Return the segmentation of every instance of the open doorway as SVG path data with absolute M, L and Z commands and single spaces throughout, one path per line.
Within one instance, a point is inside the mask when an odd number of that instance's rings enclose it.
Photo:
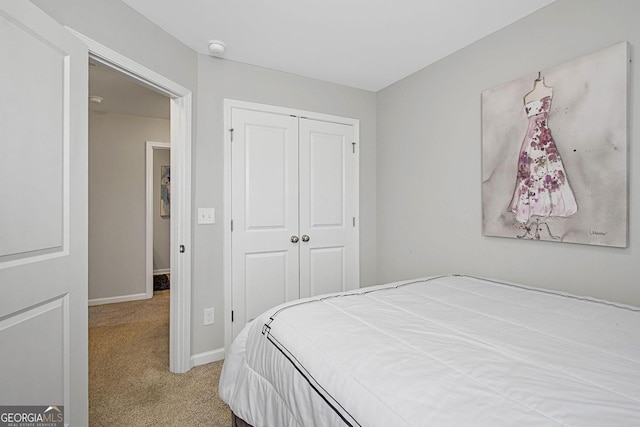
M 170 142 L 170 100 L 165 96 L 149 89 L 100 64 L 90 62 L 89 71 L 89 297 L 90 305 L 122 302 L 151 298 L 153 294 L 153 274 L 170 274 L 170 202 L 160 206 L 161 168 L 169 178 L 170 164 L 169 152 Z M 171 187 L 163 185 L 165 192 L 169 193 Z M 151 147 L 147 141 L 158 141 Z
M 147 88 L 107 67 L 89 61 L 88 162 L 89 225 L 88 230 L 88 284 L 89 306 L 88 313 L 89 419 L 92 424 L 101 424 L 101 414 L 112 411 L 104 404 L 123 395 L 121 383 L 129 378 L 137 379 L 126 390 L 132 390 L 153 372 L 169 372 L 169 344 L 170 285 L 155 290 L 152 277 L 170 277 L 170 188 L 163 178 L 170 178 L 170 98 Z M 126 372 L 126 378 L 117 378 L 115 373 Z M 162 189 L 166 197 L 161 198 Z
M 171 190 L 170 143 L 151 141 L 146 141 L 146 148 L 146 284 L 146 291 L 148 296 L 156 292 L 170 289 L 171 282 L 170 259 L 170 224 Z
M 73 30 L 68 29 L 88 46 L 90 60 L 169 98 L 170 106 L 171 178 L 172 195 L 171 202 L 171 229 L 170 266 L 172 285 L 170 297 L 169 364 L 170 372 L 181 373 L 192 368 L 190 334 L 191 310 L 191 251 L 191 160 L 192 92 L 169 79 L 127 58 L 107 47 Z

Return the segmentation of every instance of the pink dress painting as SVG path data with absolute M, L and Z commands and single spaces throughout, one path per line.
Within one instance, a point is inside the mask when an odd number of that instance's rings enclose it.
M 515 214 L 516 221 L 524 225 L 526 232 L 521 237 L 525 237 L 532 229 L 526 225 L 535 217 L 536 226 L 545 218 L 556 217 L 567 217 L 577 212 L 578 208 L 574 194 L 569 184 L 563 163 L 547 123 L 552 97 L 552 90 L 541 83 L 544 88 L 541 92 L 544 96 L 539 99 L 530 99 L 536 89 L 525 97 L 525 109 L 528 119 L 528 128 L 519 153 L 516 183 L 512 199 L 508 210 Z M 551 233 L 547 224 L 547 230 Z M 540 237 L 536 232 L 536 238 Z M 536 83 L 543 81 L 539 79 Z

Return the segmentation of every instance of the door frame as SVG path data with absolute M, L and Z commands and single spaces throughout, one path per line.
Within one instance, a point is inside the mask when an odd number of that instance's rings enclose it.
M 223 170 L 224 176 L 223 180 L 224 184 L 223 239 L 223 271 L 224 293 L 224 307 L 225 353 L 227 353 L 233 340 L 233 330 L 231 321 L 233 304 L 232 295 L 232 238 L 231 231 L 232 209 L 231 202 L 232 198 L 231 149 L 232 128 L 231 117 L 232 109 L 237 108 L 293 116 L 354 126 L 354 138 L 359 155 L 360 139 L 359 120 L 355 119 L 291 108 L 224 98 L 224 125 L 223 134 L 224 146 L 224 165 Z M 354 179 L 354 184 L 358 190 L 357 195 L 359 200 L 359 161 L 357 161 Z M 356 217 L 359 218 L 359 203 L 356 203 Z
M 145 269 L 146 285 L 146 292 L 147 298 L 153 297 L 153 275 L 154 271 L 153 266 L 154 221 L 154 202 L 153 198 L 154 184 L 153 174 L 154 164 L 154 156 L 156 151 L 161 150 L 171 150 L 171 144 L 162 142 L 146 141 L 146 168 L 145 172 L 146 176 L 146 235 L 146 265 Z
M 192 92 L 178 84 L 82 34 L 69 27 L 65 27 L 74 35 L 84 42 L 88 47 L 90 59 L 110 69 L 126 76 L 146 87 L 170 98 L 170 122 L 172 185 L 173 190 L 170 241 L 170 265 L 172 285 L 170 296 L 170 319 L 169 368 L 171 372 L 180 373 L 189 371 L 193 365 L 191 358 L 191 252 L 191 162 L 192 132 Z M 181 248 L 186 248 L 185 252 L 180 252 Z

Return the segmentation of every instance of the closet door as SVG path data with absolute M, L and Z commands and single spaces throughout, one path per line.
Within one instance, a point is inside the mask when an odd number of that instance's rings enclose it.
M 245 324 L 270 307 L 299 297 L 298 188 L 298 119 L 290 116 L 233 108 L 232 113 L 232 217 L 233 221 L 232 242 L 232 270 L 233 336 L 237 335 Z
M 300 193 L 299 199 L 300 231 L 300 297 L 305 297 L 357 288 L 359 284 L 359 262 L 357 216 L 358 196 L 357 161 L 354 126 L 307 119 L 300 119 L 299 159 Z

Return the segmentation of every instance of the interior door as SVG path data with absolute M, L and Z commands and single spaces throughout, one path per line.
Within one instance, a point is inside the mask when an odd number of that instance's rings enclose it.
M 0 0 L 0 7 L 0 94 L 0 120 L 2 154 L 0 158 L 0 295 L 0 405 L 31 405 L 64 406 L 64 421 L 70 425 L 87 426 L 87 69 L 88 59 L 86 47 L 66 30 L 30 2 Z
M 357 209 L 358 208 L 357 161 L 354 126 L 308 119 L 300 119 L 299 160 L 299 210 L 301 242 L 300 247 L 300 297 L 306 297 L 320 294 L 343 291 L 359 287 L 359 269 Z
M 298 263 L 298 122 L 296 117 L 235 108 L 231 111 L 232 133 L 231 151 L 232 161 L 232 270 L 233 336 L 237 335 L 245 324 L 267 309 L 283 302 L 298 298 L 299 294 Z

